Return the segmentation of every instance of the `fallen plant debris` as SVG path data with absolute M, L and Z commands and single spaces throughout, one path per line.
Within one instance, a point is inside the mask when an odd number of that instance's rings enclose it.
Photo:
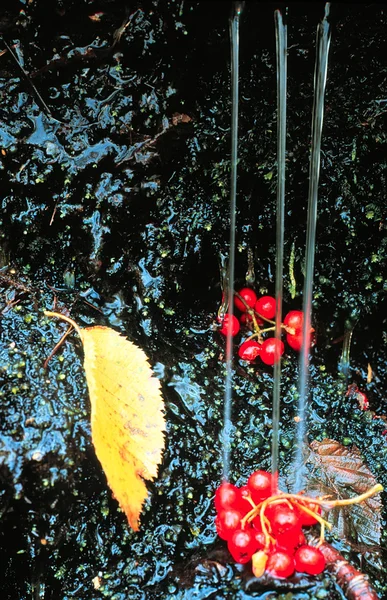
M 334 548 L 325 541 L 318 547 L 325 559 L 327 568 L 334 576 L 337 583 L 340 587 L 348 600 L 378 600 L 379 597 L 368 580 L 368 577 L 355 568 Z
M 307 490 L 311 493 L 334 495 L 341 498 L 359 496 L 376 485 L 376 480 L 362 458 L 359 450 L 355 447 L 348 448 L 332 439 L 326 439 L 320 442 L 315 440 L 310 445 L 310 451 L 307 461 L 311 466 L 311 474 Z M 355 548 L 362 546 L 376 546 L 380 544 L 381 536 L 381 513 L 382 505 L 380 495 L 367 498 L 364 502 L 354 505 L 350 510 L 346 504 L 339 504 L 330 511 L 328 518 L 335 534 Z
M 154 376 L 144 352 L 111 328 L 98 326 L 81 329 L 72 319 L 65 315 L 45 310 L 45 316 L 58 318 L 67 322 L 76 330 L 82 341 L 85 355 L 84 364 L 92 409 L 91 414 L 92 439 L 97 456 L 104 470 L 109 485 L 120 506 L 126 515 L 130 526 L 136 531 L 139 529 L 139 519 L 143 503 L 148 494 L 144 480 L 151 480 L 156 477 L 164 446 L 164 432 L 165 428 L 164 407 L 160 391 L 160 383 Z
M 346 395 L 348 397 L 355 398 L 357 401 L 361 410 L 368 410 L 369 408 L 369 401 L 367 395 L 359 389 L 356 383 L 353 383 L 348 386 L 348 389 Z

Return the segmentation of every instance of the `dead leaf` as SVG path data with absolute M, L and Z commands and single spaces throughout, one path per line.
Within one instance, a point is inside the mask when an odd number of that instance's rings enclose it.
M 350 449 L 333 440 L 326 439 L 321 442 L 313 441 L 310 446 L 310 452 L 306 462 L 312 466 L 312 471 L 308 491 L 317 492 L 319 496 L 329 494 L 334 498 L 347 498 L 362 494 L 376 484 L 376 480 L 369 469 L 364 463 L 359 450 L 355 446 Z M 333 531 L 353 546 L 371 546 L 380 544 L 381 530 L 381 510 L 382 506 L 380 493 L 357 505 L 336 507 L 328 513 L 327 518 L 333 525 Z
M 100 11 L 98 12 L 96 12 L 88 16 L 89 19 L 95 22 L 100 22 L 102 18 L 105 14 L 104 12 Z
M 105 472 L 109 486 L 133 529 L 137 531 L 139 527 L 139 518 L 144 501 L 148 495 L 145 480 L 155 479 L 161 461 L 164 444 L 165 422 L 163 412 L 164 407 L 158 379 L 154 377 L 146 356 L 143 351 L 111 328 L 98 326 L 81 329 L 67 316 L 46 311 L 45 315 L 59 317 L 71 324 L 77 331 L 81 338 L 84 349 L 84 365 L 91 403 L 91 417 L 92 439 L 97 456 Z
M 172 116 L 172 124 L 175 126 L 181 123 L 188 123 L 192 121 L 192 118 L 187 115 L 183 113 L 179 113 L 175 112 Z

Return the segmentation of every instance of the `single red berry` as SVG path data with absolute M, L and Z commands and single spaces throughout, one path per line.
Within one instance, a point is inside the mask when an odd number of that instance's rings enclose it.
M 297 331 L 294 335 L 288 333 L 286 337 L 286 340 L 290 347 L 295 350 L 300 351 L 302 347 L 303 338 L 302 331 Z
M 237 529 L 228 542 L 228 548 L 235 561 L 242 564 L 247 563 L 257 549 L 257 542 L 254 533 L 251 529 L 241 530 L 243 529 Z
M 238 488 L 234 485 L 228 482 L 223 482 L 217 489 L 215 493 L 215 508 L 218 513 L 222 511 L 231 508 L 237 509 L 237 505 L 239 500 L 239 492 Z
M 246 341 L 242 343 L 238 350 L 238 354 L 241 359 L 252 362 L 258 357 L 261 351 L 262 345 L 255 341 L 256 340 L 251 340 L 247 339 Z
M 217 516 L 215 520 L 216 529 L 218 534 L 221 539 L 227 540 L 231 537 L 235 530 L 240 529 L 240 522 L 243 517 L 242 513 L 234 509 L 229 509 L 220 511 Z
M 272 487 L 272 475 L 265 471 L 259 470 L 252 473 L 248 479 L 247 486 L 250 491 L 253 501 L 257 504 L 271 495 Z
M 255 531 L 254 534 L 257 545 L 257 550 L 265 548 L 266 544 L 266 539 L 264 533 L 261 531 Z
M 276 535 L 276 547 L 279 549 L 284 549 L 292 553 L 294 552 L 295 548 L 306 543 L 305 537 L 303 533 L 300 529 L 295 529 L 293 530 L 284 532 Z
M 283 551 L 275 551 L 270 554 L 266 566 L 266 571 L 270 573 L 273 577 L 284 578 L 290 577 L 294 573 L 295 569 L 295 563 L 293 557 L 290 553 Z
M 308 545 L 304 545 L 297 549 L 294 556 L 295 566 L 297 571 L 307 573 L 311 575 L 317 575 L 323 572 L 325 568 L 326 563 L 325 559 L 323 555 L 319 549 Z
M 238 293 L 243 299 L 248 306 L 248 307 L 253 308 L 257 300 L 257 297 L 255 293 L 252 289 L 246 287 L 238 291 Z M 236 296 L 234 296 L 234 303 L 237 308 L 242 312 L 246 312 L 247 308 L 245 304 Z
M 287 504 L 278 504 L 273 507 L 273 510 L 270 516 L 270 520 L 273 531 L 276 534 L 295 531 L 298 533 L 301 528 L 301 521 L 299 511 L 289 507 Z
M 276 313 L 276 301 L 274 297 L 268 296 L 264 296 L 259 298 L 256 303 L 254 308 L 257 313 L 263 317 L 267 319 L 273 319 Z
M 304 316 L 302 311 L 294 310 L 293 310 L 288 313 L 287 314 L 284 319 L 284 325 L 294 330 L 294 334 L 303 328 L 303 322 Z
M 241 324 L 249 326 L 253 324 L 252 318 L 250 314 L 246 312 L 244 313 L 242 313 L 239 318 Z
M 226 336 L 228 331 L 228 323 L 230 315 L 228 314 L 229 313 L 225 314 L 223 319 L 220 317 L 218 317 L 218 321 L 222 324 L 222 327 L 218 330 L 221 334 Z M 233 336 L 237 335 L 240 329 L 240 324 L 238 320 L 235 316 L 236 315 L 232 315 L 231 330 L 231 335 Z
M 265 364 L 270 365 L 274 365 L 280 358 L 284 352 L 284 346 L 283 342 L 274 338 L 267 338 L 261 346 L 261 350 L 260 357 Z
M 299 508 L 298 511 L 302 526 L 309 526 L 318 523 L 318 521 L 315 517 L 311 515 Z M 320 516 L 321 513 L 321 506 L 317 504 L 305 502 L 300 503 Z
M 297 330 L 295 334 L 289 334 L 288 332 L 286 339 L 289 346 L 295 350 L 300 351 L 302 347 L 303 341 L 303 334 L 302 330 Z M 310 346 L 314 346 L 315 342 L 315 330 L 311 328 L 310 333 Z
M 304 534 L 302 530 L 301 530 L 298 535 L 298 539 L 297 542 L 296 547 L 301 546 L 305 544 L 306 544 L 306 539 Z

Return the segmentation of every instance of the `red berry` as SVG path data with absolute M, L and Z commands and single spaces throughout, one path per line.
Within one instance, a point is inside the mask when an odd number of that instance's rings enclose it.
M 290 347 L 294 349 L 295 350 L 300 351 L 302 347 L 303 338 L 302 331 L 297 331 L 297 333 L 293 335 L 288 333 L 286 337 L 286 340 Z
M 304 316 L 302 311 L 294 310 L 293 310 L 288 313 L 287 314 L 284 319 L 284 325 L 294 330 L 294 335 L 297 331 L 302 330 L 303 324 L 303 320 Z
M 294 573 L 295 569 L 295 563 L 293 557 L 288 552 L 282 551 L 276 551 L 270 554 L 266 566 L 266 571 L 270 573 L 273 577 L 284 578 L 290 577 Z
M 216 529 L 218 534 L 220 538 L 226 540 L 230 539 L 235 530 L 240 529 L 240 522 L 243 516 L 239 511 L 230 508 L 230 509 L 220 511 L 215 520 Z
M 318 520 L 304 511 L 300 508 L 299 509 L 299 517 L 301 521 L 301 525 L 304 526 L 309 526 L 318 523 Z M 305 502 L 300 503 L 303 504 L 307 508 L 315 512 L 320 515 L 321 513 L 321 506 L 317 504 Z
M 266 542 L 265 536 L 263 532 L 261 531 L 255 531 L 254 534 L 257 545 L 257 550 L 265 548 Z
M 326 564 L 325 558 L 319 549 L 308 545 L 304 545 L 298 548 L 294 556 L 295 564 L 297 571 L 307 573 L 311 575 L 317 575 L 323 572 Z
M 253 290 L 249 288 L 243 288 L 237 292 L 243 298 L 245 302 L 250 308 L 254 307 L 257 300 L 257 296 Z M 234 296 L 234 303 L 237 308 L 242 312 L 246 312 L 247 308 L 245 304 L 236 296 Z
M 237 508 L 239 497 L 239 489 L 231 483 L 227 482 L 223 482 L 217 489 L 215 493 L 215 507 L 218 512 L 232 508 Z
M 300 531 L 298 535 L 298 539 L 297 542 L 296 547 L 306 544 L 306 539 L 304 534 L 303 531 Z
M 250 491 L 253 501 L 257 504 L 271 495 L 272 487 L 272 475 L 265 471 L 259 470 L 252 473 L 248 479 L 247 486 Z
M 280 549 L 284 549 L 292 553 L 294 552 L 295 548 L 306 543 L 305 537 L 303 533 L 300 529 L 295 529 L 287 532 L 277 534 L 276 539 L 276 547 Z
M 239 319 L 241 324 L 249 326 L 253 324 L 252 318 L 250 314 L 246 312 L 241 314 Z
M 283 342 L 274 338 L 269 338 L 265 340 L 261 346 L 261 350 L 260 357 L 264 363 L 268 365 L 272 365 L 279 360 L 284 351 L 284 346 Z
M 300 351 L 302 347 L 303 341 L 303 333 L 301 330 L 297 330 L 297 331 L 294 335 L 288 333 L 287 336 L 287 342 L 291 348 L 295 350 Z M 315 340 L 314 329 L 310 329 L 310 346 L 313 346 L 315 344 Z
M 255 341 L 256 340 L 251 340 L 247 339 L 246 341 L 242 343 L 238 350 L 238 354 L 241 359 L 248 361 L 254 361 L 259 355 L 261 351 L 262 345 Z
M 299 511 L 289 507 L 287 504 L 279 504 L 274 506 L 270 518 L 271 525 L 273 530 L 275 534 L 280 534 L 287 532 L 292 532 L 294 531 L 299 532 L 301 528 L 301 521 Z
M 228 331 L 228 323 L 230 315 L 228 314 L 229 313 L 225 314 L 223 319 L 220 317 L 218 317 L 218 321 L 222 324 L 222 327 L 218 330 L 221 334 L 226 336 Z M 231 334 L 233 336 L 237 335 L 240 329 L 240 324 L 238 320 L 235 316 L 236 315 L 232 315 Z
M 257 516 L 252 519 L 251 524 L 253 527 L 255 531 L 260 532 L 262 531 L 262 526 L 260 518 L 260 517 L 259 513 Z
M 255 306 L 255 310 L 258 314 L 267 319 L 273 319 L 276 313 L 276 301 L 274 297 L 268 296 L 263 296 L 257 300 Z
M 232 556 L 236 562 L 243 564 L 248 562 L 251 558 L 254 553 L 257 549 L 257 542 L 254 535 L 253 531 L 250 529 L 245 530 L 239 529 L 234 532 L 232 536 L 228 542 L 228 548 Z

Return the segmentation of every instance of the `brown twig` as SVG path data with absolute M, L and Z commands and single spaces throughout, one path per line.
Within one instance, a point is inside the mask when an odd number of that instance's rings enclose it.
M 14 300 L 15 299 L 8 301 L 5 306 L 1 311 L 1 315 L 4 315 L 16 305 L 20 302 L 20 299 Z
M 54 207 L 52 215 L 50 221 L 49 226 L 51 226 L 54 220 L 57 210 L 58 203 L 56 202 Z
M 367 576 L 363 574 L 352 566 L 340 553 L 326 541 L 319 545 L 319 549 L 323 554 L 327 564 L 327 568 L 334 576 L 339 586 L 342 590 L 348 600 L 379 600 L 379 596 L 369 583 Z
M 50 354 L 47 358 L 44 363 L 44 369 L 47 369 L 49 361 L 51 360 L 65 340 L 68 336 L 73 330 L 74 329 L 72 325 L 68 328 L 68 329 L 63 335 L 55 346 Z
M 124 20 L 120 27 L 114 31 L 113 36 L 113 43 L 111 47 L 113 48 L 117 43 L 119 43 L 124 32 L 130 24 L 133 19 L 137 14 L 142 12 L 141 8 L 137 10 Z
M 44 100 L 34 84 L 31 79 L 28 73 L 24 68 L 16 55 L 3 37 L 2 38 L 3 42 L 11 56 L 16 63 L 19 68 L 30 85 L 38 100 L 41 104 L 44 110 L 49 117 L 54 118 L 50 109 Z
M 84 298 L 82 298 L 83 302 L 92 308 L 97 311 L 101 314 L 104 314 L 102 310 L 98 307 L 88 301 Z
M 0 273 L 0 281 L 2 281 L 6 284 L 27 294 L 31 294 L 35 291 L 31 288 L 28 288 L 27 286 L 20 282 L 10 277 L 6 274 L 4 273 Z

